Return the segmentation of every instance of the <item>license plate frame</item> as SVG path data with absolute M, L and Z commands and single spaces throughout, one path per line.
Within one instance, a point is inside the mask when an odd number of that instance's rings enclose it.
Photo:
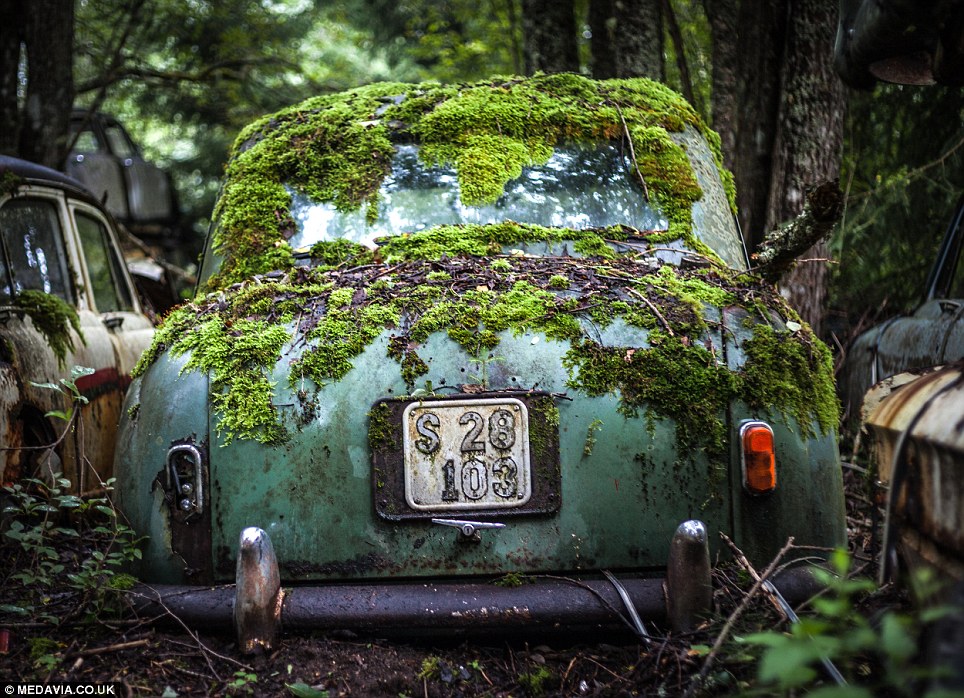
M 425 519 L 436 517 L 482 518 L 555 513 L 561 505 L 558 427 L 559 413 L 550 394 L 539 391 L 508 391 L 413 398 L 388 398 L 377 401 L 370 410 L 369 437 L 372 459 L 372 481 L 375 510 L 379 517 L 390 520 Z M 500 410 L 518 418 L 511 438 L 504 429 L 512 420 Z M 489 483 L 486 495 L 477 498 L 480 478 Z M 511 459 L 516 467 L 514 492 L 511 466 L 503 459 Z M 458 425 L 458 416 L 470 413 L 477 415 Z M 419 473 L 433 471 L 419 482 Z M 415 425 L 421 416 L 421 430 Z M 454 460 L 447 472 L 447 461 Z

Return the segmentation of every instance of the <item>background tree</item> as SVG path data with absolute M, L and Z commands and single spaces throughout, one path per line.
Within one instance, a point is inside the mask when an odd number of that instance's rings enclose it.
M 663 50 L 663 2 L 659 0 L 589 0 L 588 21 L 591 33 L 591 72 L 595 78 L 604 78 L 646 76 L 661 80 L 665 77 Z
M 60 167 L 66 154 L 68 121 L 74 96 L 73 73 L 74 0 L 0 0 L 0 15 L 4 18 L 0 28 L 0 153 L 15 155 L 53 167 Z
M 525 73 L 578 71 L 579 65 L 577 38 L 577 28 L 573 0 L 522 0 L 525 68 Z

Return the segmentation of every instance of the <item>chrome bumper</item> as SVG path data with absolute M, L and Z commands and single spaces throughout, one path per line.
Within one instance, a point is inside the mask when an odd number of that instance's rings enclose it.
M 241 532 L 236 584 L 215 587 L 138 585 L 132 592 L 136 609 L 141 615 L 174 616 L 190 627 L 225 629 L 235 627 L 241 651 L 252 652 L 272 647 L 280 631 L 327 631 L 346 630 L 390 636 L 473 636 L 510 632 L 562 632 L 569 634 L 634 630 L 628 619 L 635 611 L 641 618 L 666 624 L 675 631 L 687 631 L 712 610 L 712 594 L 708 545 L 705 526 L 697 520 L 681 523 L 672 540 L 666 578 L 575 579 L 535 574 L 514 588 L 488 583 L 451 581 L 431 583 L 413 581 L 360 584 L 330 584 L 281 588 L 276 556 L 267 533 L 253 527 Z M 813 594 L 817 585 L 808 570 L 800 569 L 785 574 L 776 584 L 792 604 Z

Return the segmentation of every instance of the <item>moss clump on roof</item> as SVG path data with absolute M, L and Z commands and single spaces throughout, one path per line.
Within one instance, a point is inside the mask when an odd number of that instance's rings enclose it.
M 34 326 L 44 337 L 58 359 L 59 366 L 63 367 L 66 359 L 67 352 L 75 349 L 70 330 L 74 330 L 82 341 L 86 344 L 80 325 L 78 313 L 74 307 L 55 295 L 36 290 L 22 290 L 14 298 L 12 302 L 29 316 Z
M 577 75 L 565 74 L 498 80 L 462 85 L 379 83 L 343 93 L 313 98 L 252 124 L 240 134 L 227 168 L 225 183 L 215 213 L 214 249 L 226 260 L 208 288 L 219 287 L 277 269 L 290 269 L 294 261 L 287 241 L 295 231 L 289 187 L 344 212 L 364 207 L 369 221 L 378 216 L 378 189 L 390 170 L 394 141 L 417 140 L 423 162 L 451 165 L 456 169 L 463 203 L 471 205 L 493 202 L 524 166 L 547 161 L 557 144 L 574 141 L 587 142 L 627 139 L 632 145 L 636 168 L 646 182 L 648 192 L 669 219 L 668 239 L 681 239 L 710 256 L 691 235 L 691 206 L 702 195 L 684 151 L 668 135 L 691 125 L 716 145 L 715 155 L 723 181 L 729 183 L 718 148 L 719 141 L 681 97 L 664 86 L 645 79 L 594 81 Z

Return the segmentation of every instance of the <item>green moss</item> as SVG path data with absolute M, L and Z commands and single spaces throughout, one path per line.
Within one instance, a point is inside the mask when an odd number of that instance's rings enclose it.
M 592 455 L 597 439 L 597 433 L 603 425 L 603 421 L 597 418 L 592 420 L 587 429 L 587 434 L 583 449 L 583 455 L 587 457 Z
M 391 421 L 391 411 L 385 403 L 378 403 L 368 412 L 369 422 L 368 435 L 371 451 L 393 450 L 400 447 L 396 442 L 395 431 Z
M 70 329 L 75 331 L 82 342 L 86 344 L 80 325 L 79 317 L 76 309 L 58 296 L 35 290 L 22 290 L 14 297 L 13 303 L 27 314 L 35 328 L 42 334 L 57 357 L 59 365 L 63 368 L 68 352 L 74 350 L 74 344 Z
M 215 213 L 214 248 L 225 260 L 220 272 L 208 282 L 209 288 L 221 287 L 275 269 L 290 269 L 295 261 L 287 241 L 297 228 L 290 211 L 292 189 L 343 211 L 364 210 L 369 221 L 378 217 L 378 189 L 390 169 L 395 140 L 414 139 L 421 144 L 420 157 L 428 164 L 442 164 L 456 168 L 463 204 L 474 205 L 493 202 L 526 165 L 544 163 L 559 143 L 631 140 L 638 169 L 652 198 L 662 207 L 670 222 L 669 238 L 684 240 L 695 249 L 713 255 L 692 236 L 690 209 L 701 193 L 685 154 L 668 135 L 689 126 L 701 131 L 710 144 L 732 203 L 731 179 L 722 166 L 718 140 L 681 97 L 664 86 L 645 79 L 594 81 L 573 74 L 508 79 L 455 86 L 381 83 L 338 94 L 313 98 L 256 122 L 240 133 L 227 168 L 225 181 Z M 346 244 L 337 249 L 314 248 L 312 255 L 330 266 L 365 253 Z M 582 253 L 611 256 L 613 250 L 588 237 L 579 241 Z M 479 254 L 476 248 L 454 253 Z
M 702 443 L 715 455 L 721 454 L 725 444 L 724 416 L 729 401 L 737 391 L 738 379 L 705 348 L 684 343 L 680 338 L 661 335 L 654 331 L 649 337 L 653 347 L 646 349 L 602 346 L 592 341 L 585 341 L 573 346 L 564 358 L 564 364 L 574 372 L 569 385 L 594 397 L 619 391 L 621 398 L 620 411 L 627 416 L 636 416 L 641 407 L 659 416 L 674 420 L 681 451 L 687 451 Z
M 835 389 L 832 357 L 828 348 L 814 336 L 807 326 L 797 332 L 778 331 L 767 325 L 755 325 L 752 337 L 742 346 L 748 358 L 743 371 L 744 388 L 741 396 L 751 407 L 762 408 L 776 407 L 784 416 L 795 418 L 806 437 L 812 434 L 811 420 L 815 416 L 821 431 L 825 433 L 837 428 L 839 417 L 839 403 Z
M 777 409 L 809 430 L 814 415 L 822 432 L 835 427 L 836 405 L 827 351 L 806 329 L 790 334 L 750 323 L 754 336 L 743 343 L 746 365 L 736 372 L 727 369 L 723 356 L 709 344 L 705 307 L 759 307 L 764 315 L 791 316 L 784 300 L 752 276 L 732 277 L 719 269 L 684 270 L 666 264 L 640 277 L 638 260 L 622 254 L 614 259 L 579 260 L 565 257 L 512 257 L 510 274 L 493 274 L 490 266 L 471 259 L 399 262 L 387 276 L 383 265 L 356 267 L 348 275 L 336 268 L 301 268 L 273 281 L 257 280 L 178 308 L 167 319 L 134 372 L 140 375 L 162 350 L 192 354 L 188 367 L 211 372 L 215 411 L 228 435 L 272 442 L 285 436 L 271 402 L 272 387 L 265 367 L 274 366 L 286 341 L 305 348 L 289 366 L 289 384 L 301 386 L 307 378 L 319 387 L 348 375 L 356 358 L 382 333 L 390 333 L 386 357 L 398 363 L 400 377 L 411 390 L 428 369 L 421 347 L 435 333 L 445 333 L 481 363 L 496 350 L 504 333 L 539 333 L 570 345 L 564 361 L 572 388 L 589 395 L 619 394 L 622 413 L 673 419 L 682 449 L 706 448 L 711 454 L 720 454 L 725 436 L 723 422 L 728 404 L 738 398 L 754 408 Z M 648 343 L 633 347 L 603 346 L 595 330 L 618 320 L 647 330 Z M 594 280 L 589 290 L 581 290 L 589 277 Z
M 4 170 L 0 175 L 0 196 L 8 195 L 13 193 L 24 183 L 24 179 L 10 170 Z
M 219 417 L 216 428 L 225 435 L 226 444 L 238 436 L 254 438 L 263 443 L 277 443 L 286 437 L 285 430 L 278 422 L 271 400 L 273 385 L 268 379 L 266 367 L 273 367 L 282 345 L 291 338 L 284 326 L 258 320 L 240 319 L 230 323 L 219 317 L 209 317 L 182 336 L 172 349 L 175 354 L 190 352 L 190 358 L 183 369 L 197 369 L 210 374 L 212 403 L 213 410 Z

